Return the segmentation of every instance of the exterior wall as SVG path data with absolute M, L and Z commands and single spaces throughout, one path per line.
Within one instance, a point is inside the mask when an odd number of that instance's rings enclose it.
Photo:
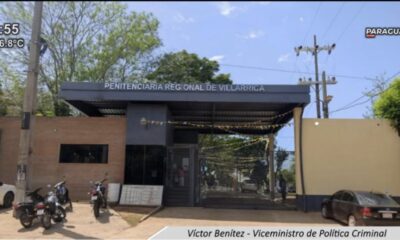
M 40 117 L 36 117 L 34 124 L 32 162 L 29 174 L 32 178 L 31 188 L 41 187 L 45 189 L 47 184 L 53 184 L 59 181 L 65 176 L 70 190 L 70 195 L 73 200 L 84 200 L 88 199 L 87 193 L 90 186 L 89 181 L 102 180 L 106 171 L 108 174 L 108 182 L 117 182 L 122 183 L 124 178 L 126 123 L 126 118 L 62 117 L 50 118 Z M 18 159 L 20 120 L 19 118 L 0 118 L 0 129 L 2 133 L 0 145 L 0 179 L 5 182 L 10 183 L 15 183 L 16 179 L 16 167 Z M 108 144 L 108 164 L 78 163 L 59 163 L 60 144 Z
M 160 125 L 148 124 L 146 127 L 141 124 L 142 117 L 149 121 L 159 121 L 164 122 L 168 121 L 168 109 L 167 105 L 163 104 L 134 104 L 132 103 L 128 105 L 127 112 L 127 130 L 126 143 L 129 145 L 161 145 L 165 146 L 170 144 L 171 140 L 169 135 L 169 131 L 170 125 L 166 124 Z
M 338 190 L 345 189 L 388 192 L 392 196 L 400 196 L 400 138 L 388 122 L 384 120 L 350 119 L 303 119 L 303 166 L 306 198 L 308 202 L 319 209 L 320 203 L 324 197 L 332 194 Z M 301 194 L 301 189 L 298 188 L 296 193 Z M 301 172 L 296 171 L 296 175 L 299 176 Z M 296 158 L 296 164 L 300 163 Z

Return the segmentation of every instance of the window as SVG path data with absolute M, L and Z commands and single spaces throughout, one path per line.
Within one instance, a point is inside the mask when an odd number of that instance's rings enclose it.
M 85 145 L 79 144 L 61 144 L 60 149 L 60 160 L 59 158 L 60 163 L 108 163 L 108 145 L 97 145 L 83 144 Z
M 334 194 L 332 198 L 334 200 L 341 200 L 341 195 L 342 197 L 343 192 L 338 192 Z
M 348 202 L 352 202 L 354 201 L 354 197 L 350 194 L 351 193 L 345 192 L 342 197 L 342 200 Z
M 391 206 L 398 207 L 398 203 L 392 198 L 389 196 L 385 194 L 378 193 L 364 192 L 358 192 L 357 195 L 358 200 L 359 200 L 362 205 L 373 206 Z

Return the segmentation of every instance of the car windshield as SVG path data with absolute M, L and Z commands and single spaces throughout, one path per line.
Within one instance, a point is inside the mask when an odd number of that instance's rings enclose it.
M 394 199 L 387 195 L 385 194 L 377 193 L 359 192 L 361 193 L 357 193 L 357 197 L 361 205 L 376 206 L 399 206 L 399 205 Z

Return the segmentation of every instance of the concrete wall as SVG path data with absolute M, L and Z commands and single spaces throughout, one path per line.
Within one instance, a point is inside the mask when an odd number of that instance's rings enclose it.
M 126 128 L 126 118 L 93 118 L 81 117 L 77 118 L 69 117 L 61 117 L 51 118 L 37 117 L 35 121 L 33 137 L 32 168 L 28 174 L 32 174 L 32 188 L 41 187 L 46 188 L 47 183 L 53 184 L 57 182 L 65 175 L 70 189 L 71 197 L 75 200 L 88 198 L 87 193 L 90 187 L 89 180 L 100 180 L 107 171 L 109 182 L 123 182 L 124 176 Z M 0 118 L 1 141 L 0 144 L 0 179 L 7 183 L 15 183 L 16 177 L 16 166 L 18 158 L 18 154 L 20 118 Z M 59 163 L 60 144 L 109 144 L 108 164 Z
M 368 191 L 372 190 L 386 192 L 395 196 L 400 196 L 400 138 L 395 131 L 390 125 L 388 121 L 382 120 L 356 119 L 331 119 L 327 120 L 319 119 L 303 119 L 303 166 L 306 196 L 320 199 L 324 196 L 330 195 L 340 189 L 366 190 Z M 297 184 L 297 194 L 301 194 L 300 173 L 298 168 L 296 168 Z M 296 158 L 296 164 L 299 165 L 298 158 Z

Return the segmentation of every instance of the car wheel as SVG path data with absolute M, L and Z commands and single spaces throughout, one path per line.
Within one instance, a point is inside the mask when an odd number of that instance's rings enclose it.
M 321 210 L 321 214 L 323 218 L 329 218 L 328 209 L 326 205 L 323 205 Z
M 12 192 L 8 192 L 4 197 L 3 202 L 3 207 L 8 208 L 12 207 L 12 204 L 14 200 L 14 194 Z
M 349 215 L 348 220 L 348 226 L 353 227 L 358 225 L 355 216 L 351 215 Z

